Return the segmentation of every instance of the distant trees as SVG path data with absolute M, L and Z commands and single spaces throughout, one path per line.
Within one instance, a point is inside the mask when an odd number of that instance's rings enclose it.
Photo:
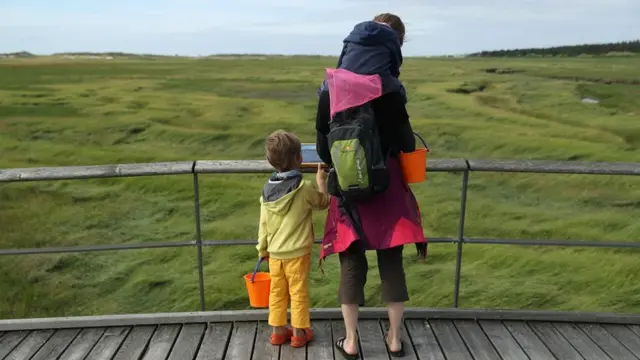
M 55 56 L 101 56 L 122 57 L 132 57 L 143 56 L 145 55 L 120 52 L 66 52 L 62 53 L 56 53 L 52 55 Z
M 640 53 L 640 40 L 626 41 L 613 43 L 599 44 L 589 44 L 565 46 L 561 46 L 546 48 L 534 48 L 506 50 L 484 51 L 468 55 L 474 57 L 513 57 L 536 56 L 565 56 L 574 57 L 588 55 L 610 55 L 636 53 Z
M 35 57 L 35 55 L 26 51 L 20 51 L 22 52 L 6 53 L 0 53 L 0 57 L 7 58 L 26 58 Z

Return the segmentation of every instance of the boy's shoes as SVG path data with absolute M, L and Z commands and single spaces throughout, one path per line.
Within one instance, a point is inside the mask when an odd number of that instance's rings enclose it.
M 306 336 L 302 337 L 298 337 L 292 336 L 291 339 L 291 346 L 295 348 L 299 348 L 303 347 L 313 339 L 313 334 L 312 329 L 308 328 L 303 330 Z
M 286 330 L 285 334 L 272 334 L 270 338 L 270 341 L 272 345 L 282 345 L 284 344 L 291 339 L 292 339 L 293 334 L 293 330 L 290 328 L 286 328 Z

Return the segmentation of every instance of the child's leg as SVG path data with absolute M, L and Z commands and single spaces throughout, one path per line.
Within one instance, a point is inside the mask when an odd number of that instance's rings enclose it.
M 294 330 L 293 337 L 301 340 L 305 343 L 311 339 L 310 324 L 310 316 L 309 309 L 310 305 L 309 296 L 309 286 L 308 282 L 310 267 L 310 255 L 308 254 L 295 259 L 287 260 L 285 269 L 289 286 L 289 291 L 291 302 L 291 323 Z M 292 338 L 292 345 L 295 345 Z
M 269 259 L 269 263 L 271 279 L 270 295 L 269 300 L 269 317 L 268 321 L 269 325 L 273 327 L 273 335 L 270 341 L 275 344 L 280 344 L 288 340 L 286 327 L 287 321 L 287 311 L 289 299 L 289 290 L 285 272 L 284 271 L 284 264 L 282 260 Z

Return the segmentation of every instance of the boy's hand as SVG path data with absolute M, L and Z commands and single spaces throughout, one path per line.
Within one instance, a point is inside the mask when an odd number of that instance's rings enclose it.
M 327 189 L 327 179 L 328 175 L 322 167 L 322 164 L 318 164 L 318 167 L 316 176 L 316 180 L 319 191 L 325 194 L 328 192 Z
M 325 183 L 327 179 L 328 175 L 324 170 L 322 167 L 322 164 L 318 164 L 317 172 L 316 177 L 316 181 L 319 187 L 321 183 Z

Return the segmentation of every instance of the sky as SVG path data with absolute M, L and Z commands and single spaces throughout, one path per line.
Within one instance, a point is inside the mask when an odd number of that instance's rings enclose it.
M 339 55 L 343 40 L 356 23 L 371 19 L 378 13 L 391 12 L 401 16 L 407 27 L 407 41 L 402 49 L 405 56 L 420 56 L 464 54 L 482 50 L 533 47 L 640 39 L 640 0 L 351 0 L 75 0 L 0 0 L 0 53 L 26 50 L 38 54 L 78 51 L 114 51 L 192 56 L 235 53 Z

